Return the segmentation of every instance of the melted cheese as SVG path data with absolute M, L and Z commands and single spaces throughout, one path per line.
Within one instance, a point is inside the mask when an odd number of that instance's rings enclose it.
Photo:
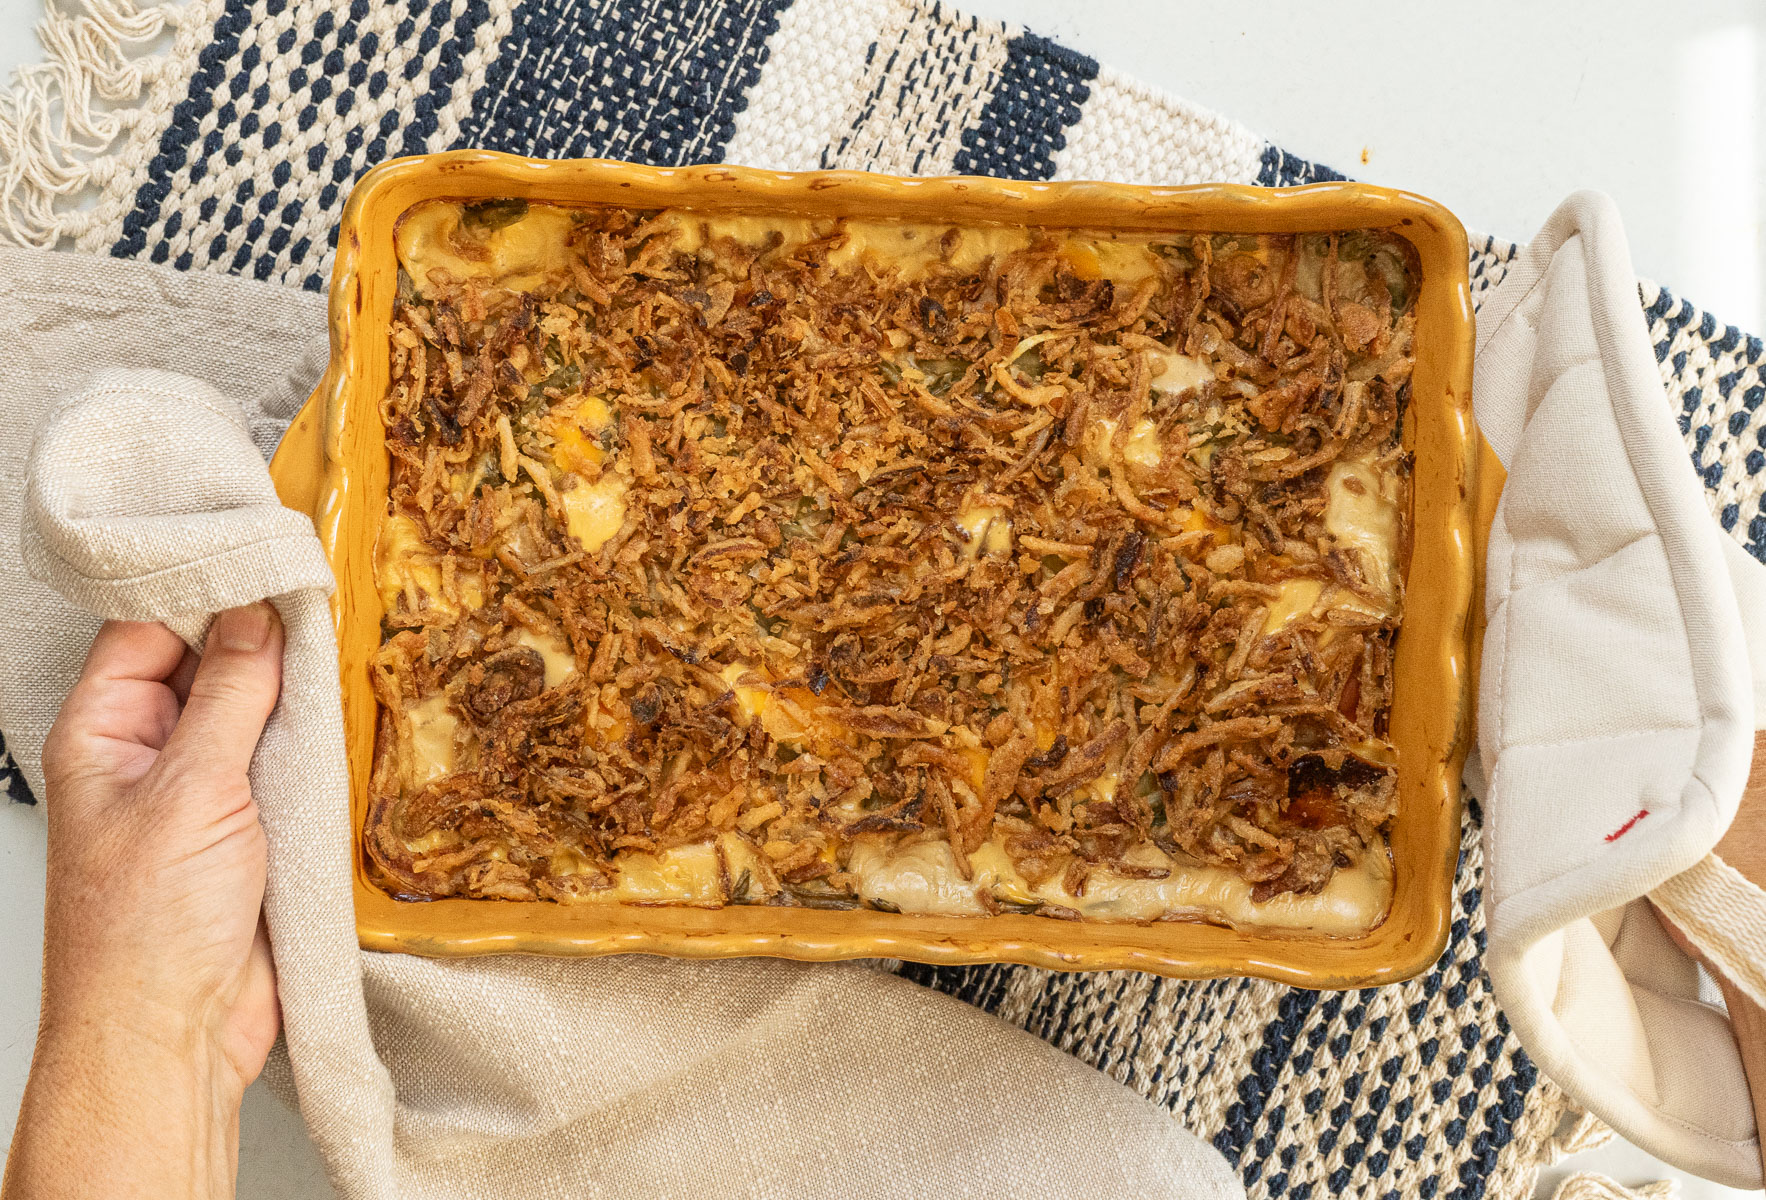
M 1012 523 L 1005 510 L 996 506 L 967 504 L 960 509 L 955 520 L 965 539 L 965 555 L 973 560 L 983 553 L 994 554 L 1009 553 L 1012 545 Z
M 592 484 L 580 486 L 561 493 L 560 498 L 565 510 L 568 532 L 580 541 L 585 551 L 591 553 L 597 551 L 620 530 L 625 520 L 627 483 L 622 476 L 608 473 Z
M 1271 635 L 1279 632 L 1295 620 L 1312 612 L 1324 590 L 1324 581 L 1308 578 L 1287 579 L 1277 585 L 1280 595 L 1269 604 L 1263 630 L 1264 635 Z
M 561 471 L 583 473 L 600 466 L 607 456 L 601 445 L 600 434 L 612 425 L 612 413 L 606 402 L 598 396 L 587 396 L 571 411 L 551 421 L 548 428 L 554 440 L 552 455 L 554 465 Z
M 754 668 L 746 663 L 738 661 L 724 666 L 720 676 L 733 690 L 746 723 L 762 718 L 771 707 L 772 696 L 770 688 L 762 686 L 739 685 L 737 681 L 745 677 L 754 677 Z
M 759 720 L 766 731 L 775 741 L 794 746 L 837 740 L 851 742 L 850 730 L 829 719 L 821 698 L 805 687 L 774 688 L 768 683 L 739 683 L 743 678 L 769 680 L 766 672 L 757 670 L 747 663 L 738 661 L 724 666 L 719 675 L 733 690 L 744 724 Z
M 693 906 L 720 906 L 724 898 L 717 853 L 713 843 L 705 842 L 667 849 L 655 854 L 627 851 L 620 854 L 616 861 L 613 885 L 569 897 L 571 901 L 597 903 L 674 904 Z
M 476 230 L 465 221 L 463 203 L 436 200 L 416 206 L 399 219 L 394 236 L 397 255 L 408 274 L 421 285 L 430 283 L 430 272 L 440 268 L 455 279 L 481 278 L 512 290 L 530 291 L 568 276 L 568 239 L 572 224 L 570 209 L 542 204 L 530 204 L 524 216 L 495 230 Z
M 460 609 L 444 592 L 440 559 L 423 542 L 416 521 L 399 513 L 389 517 L 383 522 L 375 547 L 375 574 L 383 608 L 389 612 L 399 606 L 400 598 L 415 593 L 421 606 L 452 614 Z M 462 571 L 456 575 L 455 586 L 462 601 L 470 608 L 482 605 L 482 579 L 474 572 Z
M 1362 570 L 1369 583 L 1388 599 L 1388 608 L 1396 602 L 1399 582 L 1399 510 L 1397 502 L 1398 480 L 1388 472 L 1379 472 L 1365 462 L 1343 461 L 1334 465 L 1326 481 L 1327 499 L 1324 520 L 1325 530 L 1341 546 L 1358 553 Z
M 1128 464 L 1150 470 L 1159 467 L 1163 457 L 1163 448 L 1156 423 L 1144 417 L 1133 426 L 1122 447 L 1122 460 Z M 1112 444 L 1119 427 L 1117 420 L 1100 417 L 1089 425 L 1082 443 L 1082 455 L 1089 465 L 1100 467 L 1109 466 L 1112 460 Z
M 456 763 L 456 736 L 459 721 L 448 708 L 446 696 L 438 694 L 408 707 L 406 715 L 411 727 L 412 749 L 411 761 L 407 764 L 407 784 L 416 790 L 454 770 Z
M 1155 357 L 1154 366 L 1158 372 L 1152 380 L 1152 390 L 1175 395 L 1199 387 L 1214 380 L 1212 369 L 1206 361 L 1171 351 Z
M 1090 782 L 1086 787 L 1089 798 L 1101 802 L 1112 802 L 1121 783 L 1120 770 L 1110 770 Z
M 986 771 L 991 755 L 989 751 L 979 746 L 962 747 L 957 751 L 969 764 L 972 786 L 979 789 L 983 786 Z
M 543 635 L 525 628 L 514 638 L 517 644 L 538 651 L 544 662 L 544 675 L 543 686 L 549 689 L 557 686 L 576 670 L 575 658 L 569 647 L 555 636 Z
M 1302 931 L 1333 936 L 1357 936 L 1375 927 L 1384 919 L 1392 897 L 1392 869 L 1383 845 L 1350 867 L 1339 868 L 1322 892 L 1308 896 L 1281 894 L 1261 903 L 1251 899 L 1252 885 L 1224 868 L 1173 860 L 1151 846 L 1138 846 L 1131 856 L 1138 865 L 1164 867 L 1171 873 L 1164 879 L 1129 878 L 1106 870 L 1093 871 L 1081 897 L 1068 892 L 1059 876 L 1033 885 L 1018 872 L 998 840 L 990 841 L 969 856 L 973 880 L 963 881 L 948 843 L 940 838 L 914 842 L 892 849 L 877 839 L 860 839 L 852 848 L 848 868 L 858 881 L 858 892 L 868 901 L 881 901 L 904 912 L 978 917 L 989 913 L 978 893 L 986 888 L 996 900 L 1018 904 L 1043 903 L 1070 908 L 1093 920 L 1147 921 L 1172 918 L 1212 919 L 1236 928 Z

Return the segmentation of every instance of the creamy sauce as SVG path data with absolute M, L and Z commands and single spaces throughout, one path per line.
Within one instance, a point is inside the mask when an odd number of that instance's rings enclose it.
M 831 221 L 784 215 L 749 215 L 722 213 L 703 213 L 682 209 L 672 209 L 659 214 L 650 227 L 659 234 L 667 236 L 674 247 L 689 253 L 695 253 L 718 241 L 732 239 L 742 246 L 753 248 L 763 246 L 776 233 L 781 237 L 780 250 L 793 249 L 830 233 L 834 227 Z
M 1326 531 L 1341 546 L 1357 553 L 1366 580 L 1388 600 L 1388 609 L 1397 603 L 1399 583 L 1399 509 L 1397 498 L 1399 482 L 1391 473 L 1378 471 L 1366 462 L 1344 461 L 1334 465 L 1326 481 L 1327 499 L 1324 521 Z
M 1085 279 L 1107 278 L 1116 283 L 1132 287 L 1155 275 L 1159 268 L 1159 257 L 1152 251 L 1148 239 L 1131 235 L 1120 238 L 1074 234 L 1063 238 L 1058 251 L 1074 274 Z
M 524 217 L 491 231 L 474 230 L 464 219 L 464 206 L 454 202 L 439 201 L 422 204 L 405 213 L 396 226 L 394 237 L 399 261 L 419 285 L 431 282 L 431 272 L 439 269 L 456 279 L 483 279 L 512 290 L 528 291 L 567 278 L 569 257 L 568 237 L 572 223 L 569 209 L 540 204 L 530 205 Z
M 960 510 L 955 520 L 965 539 L 965 554 L 972 559 L 984 554 L 998 554 L 1009 553 L 1012 543 L 1012 523 L 1003 508 L 986 505 L 967 505 Z
M 582 485 L 560 494 L 565 511 L 568 532 L 580 541 L 585 551 L 592 553 L 597 551 L 619 531 L 625 520 L 627 483 L 623 477 L 609 473 L 592 484 Z
M 548 689 L 558 686 L 576 669 L 575 658 L 567 644 L 555 636 L 543 635 L 524 628 L 514 639 L 517 644 L 538 651 L 544 662 L 544 675 L 543 686 Z
M 953 270 L 966 273 L 978 270 L 990 260 L 999 258 L 1030 245 L 1029 233 L 1020 227 L 983 225 L 959 228 L 956 236 L 947 240 L 943 226 L 872 221 L 849 221 L 846 226 L 847 241 L 829 255 L 829 263 L 837 268 L 861 262 L 877 272 L 894 271 L 909 279 L 923 276 L 934 263 L 943 262 Z
M 1121 454 L 1123 461 L 1131 465 L 1151 470 L 1159 466 L 1163 458 L 1163 448 L 1156 423 L 1144 417 L 1133 426 L 1123 444 Z M 1085 461 L 1092 466 L 1108 466 L 1114 459 L 1113 442 L 1120 424 L 1112 418 L 1099 418 L 1088 426 L 1081 448 Z
M 1029 235 L 1024 229 L 1007 226 L 981 226 L 964 228 L 946 245 L 944 226 L 883 221 L 848 220 L 844 226 L 846 239 L 827 253 L 827 262 L 837 270 L 863 264 L 878 272 L 896 272 L 910 278 L 923 275 L 934 263 L 943 262 L 958 271 L 974 271 L 988 260 L 1029 245 Z M 693 254 L 727 238 L 749 249 L 762 247 L 777 235 L 776 253 L 789 254 L 811 242 L 831 237 L 839 227 L 832 219 L 770 215 L 710 214 L 676 209 L 660 214 L 652 228 L 667 236 L 675 248 Z
M 1033 232 L 1021 226 L 980 224 L 951 228 L 940 224 L 851 219 L 842 226 L 830 218 L 708 213 L 673 208 L 658 215 L 648 229 L 682 252 L 697 253 L 726 238 L 752 250 L 777 239 L 774 253 L 789 253 L 844 229 L 845 239 L 827 253 L 827 262 L 838 270 L 860 264 L 880 274 L 890 271 L 908 279 L 921 277 L 938 262 L 959 273 L 970 273 L 1032 244 Z M 481 278 L 518 291 L 567 279 L 571 210 L 534 202 L 521 217 L 492 230 L 473 227 L 460 202 L 436 201 L 417 205 L 402 217 L 394 233 L 400 264 L 421 284 L 438 268 L 456 279 Z M 1131 288 L 1156 275 L 1160 264 L 1150 235 L 1083 233 L 1057 235 L 1056 249 L 1068 270 L 1082 279 L 1104 278 Z
M 1152 379 L 1152 389 L 1156 392 L 1163 392 L 1175 395 L 1190 390 L 1197 389 L 1214 380 L 1212 369 L 1206 361 L 1171 351 L 1155 358 L 1155 369 L 1162 366 L 1162 370 Z
M 455 831 L 438 829 L 415 839 L 407 840 L 406 845 L 414 857 L 420 858 L 424 855 L 459 844 L 459 839 Z
M 706 842 L 667 849 L 655 854 L 628 851 L 621 853 L 616 861 L 613 886 L 592 890 L 569 897 L 570 901 L 597 903 L 676 904 L 704 906 L 720 906 L 724 898 L 716 851 L 712 843 Z
M 1375 619 L 1389 616 L 1397 605 L 1399 576 L 1398 551 L 1399 517 L 1397 480 L 1363 462 L 1336 463 L 1327 480 L 1327 501 L 1324 522 L 1328 535 L 1340 546 L 1354 554 L 1368 582 L 1386 600 L 1380 604 L 1345 588 L 1314 578 L 1293 578 L 1277 583 L 1279 595 L 1269 603 L 1262 634 L 1270 637 L 1307 615 L 1340 610 Z
M 763 894 L 768 891 L 763 881 L 771 876 L 759 862 L 760 856 L 747 841 L 734 835 L 726 834 L 719 838 L 718 843 L 723 852 L 731 889 L 730 900 L 737 901 Z M 740 887 L 743 874 L 749 875 L 749 885 L 745 888 Z
M 1280 594 L 1268 607 L 1263 631 L 1266 636 L 1279 632 L 1294 621 L 1313 612 L 1324 590 L 1324 582 L 1317 579 L 1301 578 L 1285 580 L 1278 584 Z
M 1151 846 L 1138 847 L 1131 857 L 1140 865 L 1166 867 L 1171 873 L 1164 879 L 1127 878 L 1104 869 L 1092 872 L 1081 897 L 1067 891 L 1059 876 L 1035 886 L 1023 878 L 997 841 L 987 843 L 970 856 L 973 881 L 963 881 L 948 842 L 932 838 L 891 849 L 876 839 L 860 839 L 852 848 L 849 865 L 864 899 L 884 902 L 906 913 L 970 916 L 988 915 L 977 893 L 987 888 L 996 900 L 1012 904 L 1044 903 L 1070 908 L 1096 920 L 1146 921 L 1177 917 L 1219 921 L 1236 928 L 1292 930 L 1336 936 L 1356 936 L 1378 926 L 1389 908 L 1392 894 L 1391 866 L 1383 845 L 1352 866 L 1338 869 L 1322 892 L 1308 896 L 1282 894 L 1260 903 L 1251 899 L 1252 885 L 1228 870 L 1192 862 L 1177 862 Z
M 398 607 L 401 598 L 416 597 L 419 608 L 431 608 L 450 614 L 458 613 L 459 607 L 444 591 L 440 559 L 423 542 L 416 522 L 401 514 L 390 516 L 383 522 L 375 547 L 375 571 L 383 608 L 390 611 Z M 462 570 L 456 574 L 455 587 L 462 602 L 470 608 L 482 604 L 482 581 L 476 571 Z
M 456 738 L 458 719 L 448 710 L 446 696 L 438 694 L 408 707 L 406 715 L 410 724 L 413 752 L 408 767 L 408 784 L 413 788 L 420 788 L 452 771 L 456 764 Z

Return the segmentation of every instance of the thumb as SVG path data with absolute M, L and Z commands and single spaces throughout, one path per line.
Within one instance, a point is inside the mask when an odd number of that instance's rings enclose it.
M 221 612 L 214 620 L 177 726 L 166 745 L 164 756 L 194 774 L 216 778 L 244 776 L 280 689 L 284 630 L 274 608 L 265 601 Z

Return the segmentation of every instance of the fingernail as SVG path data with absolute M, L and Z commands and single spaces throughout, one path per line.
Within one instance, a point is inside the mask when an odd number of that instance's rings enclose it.
M 273 612 L 268 604 L 259 602 L 247 606 L 226 610 L 216 617 L 210 632 L 209 641 L 228 651 L 248 653 L 259 651 L 269 639 Z

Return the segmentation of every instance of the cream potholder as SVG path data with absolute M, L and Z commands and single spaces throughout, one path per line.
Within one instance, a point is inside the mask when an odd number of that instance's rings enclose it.
M 1677 1166 L 1735 1186 L 1760 1187 L 1762 1172 L 1747 1083 L 1724 1010 L 1700 997 L 1698 966 L 1672 943 L 1644 896 L 1696 915 L 1713 894 L 1708 878 L 1729 881 L 1710 852 L 1734 817 L 1748 772 L 1758 713 L 1766 712 L 1766 570 L 1717 527 L 1674 425 L 1645 330 L 1623 230 L 1610 199 L 1578 192 L 1557 210 L 1480 311 L 1474 394 L 1478 420 L 1509 475 L 1490 537 L 1474 783 L 1486 801 L 1488 968 L 1497 995 L 1524 1046 L 1547 1075 L 1626 1137 Z M 1745 963 L 1752 930 L 1766 929 L 1766 894 L 1731 888 L 1726 900 L 1732 931 L 1724 946 Z M 1681 922 L 1702 946 L 1713 923 Z M 1760 982 L 1758 957 L 1741 980 Z

